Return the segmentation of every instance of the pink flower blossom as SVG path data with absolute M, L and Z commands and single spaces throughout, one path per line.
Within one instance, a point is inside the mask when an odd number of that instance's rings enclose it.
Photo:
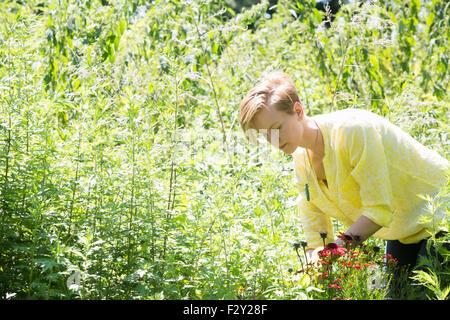
M 329 252 L 332 254 L 342 256 L 347 252 L 347 249 L 344 248 L 334 243 L 329 243 L 321 252 L 323 251 L 323 254 L 325 254 L 325 252 Z

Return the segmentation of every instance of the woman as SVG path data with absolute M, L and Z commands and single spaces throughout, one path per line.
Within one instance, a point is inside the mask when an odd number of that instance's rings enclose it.
M 449 168 L 449 162 L 435 152 L 425 147 L 399 128 L 378 115 L 364 110 L 350 109 L 309 117 L 305 114 L 293 82 L 286 73 L 276 72 L 270 74 L 243 98 L 240 109 L 240 127 L 247 133 L 250 128 L 267 134 L 265 138 L 285 153 L 293 156 L 295 173 L 299 191 L 298 206 L 309 252 L 323 243 L 321 235 L 327 234 L 326 241 L 342 245 L 342 239 L 333 239 L 332 217 L 349 227 L 345 234 L 359 237 L 363 241 L 371 236 L 387 240 L 386 251 L 399 261 L 399 265 L 411 266 L 416 262 L 418 253 L 428 237 L 446 229 L 442 224 L 446 210 L 443 206 L 435 210 L 426 210 L 427 203 L 422 196 L 435 196 L 446 181 L 446 172 Z

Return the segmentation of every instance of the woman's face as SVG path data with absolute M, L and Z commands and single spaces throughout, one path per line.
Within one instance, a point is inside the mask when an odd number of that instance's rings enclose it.
M 273 145 L 281 150 L 286 154 L 292 154 L 301 143 L 304 132 L 304 114 L 300 103 L 296 102 L 293 107 L 294 114 L 289 114 L 276 110 L 271 106 L 267 109 L 263 108 L 256 113 L 253 119 L 253 127 L 261 134 L 266 135 L 266 139 Z

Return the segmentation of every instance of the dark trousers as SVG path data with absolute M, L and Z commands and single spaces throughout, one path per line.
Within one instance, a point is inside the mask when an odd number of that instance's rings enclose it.
M 402 294 L 404 294 L 403 286 L 409 282 L 408 280 L 411 275 L 412 270 L 416 268 L 419 262 L 420 256 L 426 257 L 430 255 L 437 258 L 440 263 L 443 263 L 443 258 L 432 245 L 430 249 L 430 253 L 427 252 L 427 239 L 424 239 L 419 242 L 414 244 L 403 244 L 396 240 L 388 240 L 386 243 L 386 254 L 389 254 L 398 261 L 397 265 L 394 269 L 389 288 L 389 295 L 394 298 L 402 298 Z M 434 237 L 438 238 L 443 237 L 446 233 L 441 231 Z M 444 246 L 450 250 L 448 243 Z

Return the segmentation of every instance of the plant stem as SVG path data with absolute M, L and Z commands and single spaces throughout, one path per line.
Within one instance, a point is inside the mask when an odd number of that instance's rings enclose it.
M 132 142 L 132 174 L 131 189 L 130 208 L 129 215 L 130 213 L 129 223 L 128 230 L 129 228 L 128 241 L 127 266 L 128 273 L 130 273 L 131 264 L 132 248 L 132 243 L 133 215 L 133 203 L 135 200 L 135 194 L 134 196 L 135 188 L 135 144 L 134 139 L 135 141 L 134 132 L 134 127 L 133 122 L 132 125 L 132 138 L 131 136 Z M 135 121 L 133 120 L 135 119 L 130 119 L 131 122 Z
M 164 261 L 166 253 L 167 248 L 168 232 L 168 226 L 171 216 L 170 212 L 174 208 L 176 173 L 176 169 L 174 169 L 174 161 L 172 156 L 171 161 L 171 167 L 169 187 L 169 196 L 167 205 L 167 209 L 165 223 L 165 232 L 163 244 L 163 250 L 162 257 Z M 173 132 L 175 133 L 177 128 L 177 124 L 178 102 L 178 79 L 175 73 L 175 104 L 174 123 Z
M 304 270 L 304 268 L 302 260 L 298 252 L 298 248 L 295 248 L 297 256 L 298 256 L 303 270 Z
M 80 157 L 80 152 L 81 136 L 80 131 L 79 129 L 78 134 L 77 156 L 76 161 L 77 161 L 75 178 L 73 182 L 72 192 L 71 203 L 69 214 L 69 223 L 68 236 L 68 240 L 71 236 L 71 230 L 73 214 L 73 210 L 75 197 L 76 191 L 76 186 L 78 182 L 79 167 Z
M 335 86 L 332 99 L 332 108 L 336 107 L 336 99 L 337 91 L 339 86 L 339 82 L 342 75 L 345 64 L 346 57 L 349 46 L 350 40 L 348 37 L 345 42 L 345 46 L 343 50 L 343 54 L 339 71 L 338 77 L 337 77 Z
M 196 19 L 196 17 L 192 17 L 200 44 L 208 75 L 210 83 L 211 88 L 213 92 L 213 95 L 217 113 L 221 125 L 221 129 L 223 136 L 223 141 L 225 148 L 229 161 L 230 167 L 234 169 L 233 163 L 230 155 L 228 146 L 227 142 L 226 133 L 224 122 L 222 117 L 218 100 L 217 93 L 210 69 L 209 64 L 204 46 L 202 41 L 201 36 Z
M 306 264 L 306 268 L 308 275 L 309 273 L 309 267 L 310 267 L 308 262 L 308 258 L 306 252 L 305 246 L 302 246 L 305 258 Z

